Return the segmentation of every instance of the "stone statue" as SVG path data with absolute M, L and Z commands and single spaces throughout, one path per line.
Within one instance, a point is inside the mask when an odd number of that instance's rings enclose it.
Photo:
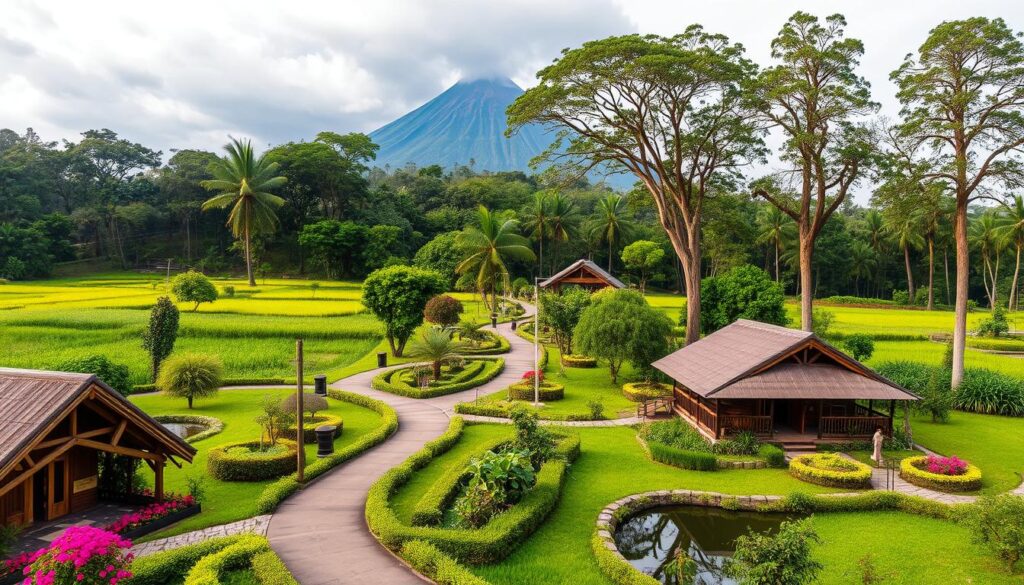
M 883 449 L 884 436 L 881 428 L 878 428 L 872 438 L 873 448 L 873 452 L 871 459 L 875 462 L 876 466 L 881 466 L 883 462 L 882 447 Z

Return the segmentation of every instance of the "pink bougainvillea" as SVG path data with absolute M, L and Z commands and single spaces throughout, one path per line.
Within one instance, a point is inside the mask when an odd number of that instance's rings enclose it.
M 539 379 L 542 383 L 544 379 L 544 375 L 542 371 L 535 371 L 531 370 L 524 373 L 522 377 L 523 380 L 533 383 L 535 374 Z
M 183 496 L 169 495 L 166 500 L 150 504 L 140 510 L 122 516 L 117 520 L 105 528 L 110 531 L 116 533 L 122 533 L 149 523 L 195 504 L 194 498 L 190 495 Z
M 131 542 L 112 532 L 89 526 L 71 526 L 47 548 L 8 561 L 8 570 L 16 570 L 18 563 L 25 578 L 22 585 L 60 585 L 69 584 L 92 585 L 116 585 L 132 576 L 127 569 L 133 559 L 133 555 L 123 550 L 131 547 Z
M 933 455 L 929 455 L 924 463 L 924 469 L 931 473 L 954 476 L 957 475 L 962 475 L 967 472 L 968 463 L 955 456 L 944 457 Z

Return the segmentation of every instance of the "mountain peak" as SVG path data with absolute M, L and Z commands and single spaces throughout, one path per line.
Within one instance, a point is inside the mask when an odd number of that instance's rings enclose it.
M 470 77 L 461 79 L 454 85 L 473 86 L 497 86 L 514 88 L 522 92 L 522 89 L 510 78 L 503 76 L 482 76 L 480 77 Z

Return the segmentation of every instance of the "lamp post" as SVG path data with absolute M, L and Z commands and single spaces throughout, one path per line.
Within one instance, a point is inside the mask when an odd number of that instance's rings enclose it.
M 534 339 L 534 406 L 539 408 L 539 379 L 540 375 L 539 368 L 539 339 L 540 335 L 539 324 L 540 300 L 539 293 L 539 276 L 535 276 L 535 316 Z
M 297 421 L 296 425 L 297 461 L 297 479 L 300 483 L 304 481 L 304 406 L 303 383 L 303 341 L 300 337 L 296 342 L 297 383 L 296 386 L 296 403 Z

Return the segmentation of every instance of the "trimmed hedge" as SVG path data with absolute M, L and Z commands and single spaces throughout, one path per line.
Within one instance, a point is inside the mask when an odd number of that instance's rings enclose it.
M 961 475 L 948 475 L 932 473 L 915 465 L 927 461 L 927 456 L 905 458 L 900 463 L 900 477 L 909 483 L 928 489 L 945 492 L 961 492 L 974 491 L 981 488 L 982 476 L 981 470 L 976 466 L 969 464 L 965 473 Z
M 220 576 L 230 571 L 248 568 L 255 556 L 270 550 L 269 544 L 266 538 L 250 534 L 245 535 L 236 542 L 214 553 L 200 559 L 187 574 L 183 585 L 221 585 Z
M 821 513 L 875 511 L 899 511 L 938 519 L 951 520 L 957 517 L 957 511 L 968 506 L 964 504 L 950 505 L 937 501 L 892 491 L 870 491 L 858 494 L 828 495 L 811 495 L 800 492 L 794 492 L 774 502 L 762 506 L 759 511 L 772 512 Z
M 986 350 L 1012 352 L 1024 352 L 1024 339 L 1018 338 L 986 338 L 970 336 L 966 338 L 966 345 L 969 347 Z
M 202 558 L 220 551 L 236 543 L 248 535 L 233 535 L 198 542 L 198 543 L 156 553 L 143 557 L 136 558 L 132 563 L 130 569 L 134 576 L 128 582 L 132 585 L 162 585 L 177 582 Z
M 440 524 L 446 508 L 454 499 L 460 487 L 462 480 L 467 476 L 466 469 L 472 460 L 479 458 L 487 451 L 497 450 L 510 443 L 511 439 L 503 438 L 486 443 L 480 450 L 469 454 L 451 464 L 447 471 L 439 477 L 421 497 L 414 507 L 410 521 L 413 526 L 428 526 Z
M 454 411 L 459 414 L 494 417 L 499 418 L 509 418 L 511 409 L 514 403 L 505 401 L 497 402 L 467 402 L 457 403 L 454 407 Z M 562 421 L 589 421 L 594 420 L 589 412 L 567 413 L 566 414 L 549 412 L 542 409 L 537 412 L 541 420 Z M 532 393 L 528 399 L 532 402 Z
M 640 382 L 638 383 L 627 383 L 622 386 L 622 391 L 625 397 L 635 402 L 640 402 L 657 398 L 663 398 L 672 396 L 673 388 L 669 384 Z
M 412 540 L 404 544 L 401 550 L 401 556 L 417 571 L 440 585 L 490 585 L 489 582 L 475 575 L 452 558 L 428 542 L 420 540 Z
M 574 368 L 593 368 L 597 367 L 597 359 L 592 357 L 580 355 L 563 354 L 561 357 L 562 366 Z
M 714 471 L 719 468 L 717 457 L 712 453 L 679 449 L 679 448 L 650 440 L 647 444 L 652 458 L 656 461 L 684 469 L 703 471 Z
M 605 545 L 605 541 L 596 531 L 591 538 L 591 548 L 600 571 L 610 580 L 617 585 L 662 585 L 660 581 L 636 569 L 618 553 L 611 550 Z
M 198 424 L 208 427 L 206 430 L 184 439 L 187 443 L 194 443 L 215 435 L 223 431 L 224 427 L 224 423 L 219 419 L 212 417 L 197 415 L 183 415 L 158 415 L 151 417 L 156 421 L 162 423 Z
M 268 550 L 253 557 L 251 564 L 252 570 L 256 577 L 257 581 L 264 585 L 298 585 L 297 582 L 277 555 L 272 550 Z
M 304 444 L 314 444 L 317 442 L 316 433 L 316 428 L 323 425 L 332 425 L 337 427 L 334 436 L 336 438 L 341 436 L 343 429 L 343 420 L 341 416 L 328 413 L 319 413 L 311 417 L 303 417 L 303 440 Z M 285 428 L 282 434 L 294 437 L 296 433 L 295 425 Z
M 870 487 L 870 481 L 872 474 L 872 469 L 865 464 L 830 453 L 817 453 L 819 454 L 803 455 L 792 459 L 789 466 L 790 474 L 800 480 L 815 484 L 829 487 L 858 489 Z
M 464 346 L 458 349 L 458 353 L 464 355 L 478 356 L 487 355 L 497 355 L 506 353 L 511 350 L 511 344 L 504 336 L 498 333 L 491 331 L 482 330 L 481 333 L 485 334 L 489 337 L 488 341 L 482 343 L 480 347 L 468 347 Z
M 498 376 L 503 370 L 505 362 L 503 358 L 475 358 L 467 363 L 467 369 L 471 368 L 470 364 L 477 361 L 486 361 L 481 371 L 474 372 L 472 379 L 463 379 L 459 376 L 455 377 L 453 382 L 432 384 L 425 389 L 410 384 L 402 379 L 403 375 L 416 366 L 405 366 L 385 371 L 372 378 L 371 386 L 377 390 L 412 398 L 431 398 L 470 389 L 483 384 Z
M 375 429 L 359 437 L 356 441 L 337 450 L 328 457 L 320 458 L 306 466 L 304 474 L 306 481 L 311 481 L 335 467 L 361 454 L 372 447 L 382 443 L 398 429 L 398 419 L 396 411 L 384 402 L 363 395 L 336 389 L 328 388 L 328 397 L 347 402 L 373 410 L 383 418 L 382 424 Z M 286 498 L 300 489 L 301 485 L 296 478 L 294 473 L 268 485 L 263 491 L 257 501 L 258 514 L 266 514 L 271 512 Z
M 210 449 L 208 453 L 207 469 L 209 474 L 216 479 L 223 481 L 261 481 L 277 478 L 296 471 L 297 465 L 297 450 L 295 442 L 284 439 L 278 439 L 278 444 L 282 444 L 287 448 L 281 453 L 266 455 L 251 453 L 232 453 L 227 450 L 236 447 L 261 447 L 260 441 L 247 441 L 224 444 Z
M 537 529 L 555 506 L 560 496 L 569 460 L 554 458 L 545 463 L 537 474 L 536 484 L 518 504 L 494 517 L 485 527 L 478 529 L 452 529 L 410 526 L 400 521 L 390 505 L 390 498 L 401 486 L 408 482 L 416 471 L 423 468 L 435 457 L 450 448 L 458 440 L 463 419 L 455 417 L 448 431 L 435 442 L 429 443 L 402 464 L 390 470 L 371 487 L 366 503 L 366 516 L 367 524 L 383 545 L 394 551 L 400 551 L 406 541 L 421 540 L 429 543 L 461 563 L 482 564 L 500 561 L 513 551 L 520 543 Z M 579 437 L 568 436 L 569 446 L 561 446 L 558 452 L 568 458 L 574 458 L 579 452 Z
M 769 444 L 764 444 L 759 448 L 758 455 L 759 457 L 764 459 L 768 466 L 772 468 L 786 468 L 787 465 L 784 451 L 780 447 Z
M 564 398 L 564 385 L 545 381 L 539 385 L 538 391 L 540 402 L 547 402 L 561 400 Z M 508 387 L 507 390 L 509 397 L 514 400 L 531 401 L 534 399 L 535 390 L 532 383 L 517 383 Z

